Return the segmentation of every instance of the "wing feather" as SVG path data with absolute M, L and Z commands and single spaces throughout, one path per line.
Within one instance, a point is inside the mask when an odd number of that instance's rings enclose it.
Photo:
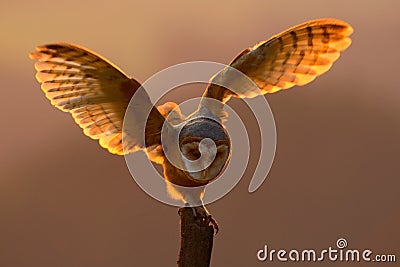
M 70 112 L 75 121 L 83 130 L 84 134 L 93 139 L 98 139 L 101 146 L 105 148 L 110 152 L 119 155 L 160 144 L 160 133 L 164 118 L 153 106 L 147 94 L 142 92 L 141 106 L 136 107 L 137 116 L 133 116 L 134 120 L 129 128 L 130 132 L 125 136 L 126 143 L 122 144 L 123 119 L 130 100 L 134 93 L 140 88 L 140 84 L 123 73 L 120 69 L 104 58 L 85 48 L 69 43 L 57 43 L 36 47 L 35 51 L 30 54 L 31 59 L 38 60 L 35 64 L 37 80 L 42 83 L 41 87 L 47 97 L 55 107 L 65 112 Z M 147 123 L 141 114 L 141 109 L 151 108 L 150 114 Z M 144 127 L 146 127 L 146 141 L 141 137 Z
M 216 99 L 224 103 L 232 97 L 251 98 L 263 94 L 272 93 L 298 85 L 304 85 L 309 83 L 317 77 L 330 69 L 332 65 L 339 57 L 341 52 L 349 47 L 352 41 L 349 37 L 353 31 L 351 25 L 336 19 L 316 19 L 293 27 L 269 39 L 243 51 L 225 68 L 211 78 L 210 82 L 203 96 Z M 215 115 L 220 116 L 222 105 L 213 106 L 210 101 L 202 101 L 201 105 L 206 105 Z M 256 86 L 247 80 L 238 77 L 237 70 L 246 75 Z

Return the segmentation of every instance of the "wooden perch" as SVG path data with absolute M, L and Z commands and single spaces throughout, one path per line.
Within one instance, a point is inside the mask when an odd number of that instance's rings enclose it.
M 208 267 L 210 264 L 214 233 L 214 228 L 200 218 L 196 219 L 193 214 L 192 208 L 186 207 L 179 210 L 181 229 L 181 242 L 178 262 L 178 267 Z

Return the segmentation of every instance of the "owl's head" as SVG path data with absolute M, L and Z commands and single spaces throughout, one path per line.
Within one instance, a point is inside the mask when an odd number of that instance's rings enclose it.
M 192 179 L 198 182 L 207 182 L 217 178 L 229 160 L 230 152 L 230 140 L 225 128 L 217 121 L 209 118 L 200 117 L 191 120 L 184 125 L 181 130 L 179 136 L 179 143 L 182 155 L 182 159 L 186 169 L 185 173 L 189 179 Z

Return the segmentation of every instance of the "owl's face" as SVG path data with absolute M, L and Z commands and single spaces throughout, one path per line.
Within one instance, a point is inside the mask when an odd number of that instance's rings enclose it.
M 186 169 L 185 173 L 188 178 L 196 181 L 207 182 L 217 178 L 218 176 L 229 161 L 230 153 L 230 139 L 224 127 L 218 122 L 208 118 L 198 118 L 188 122 L 182 129 L 179 136 L 179 141 L 184 164 Z

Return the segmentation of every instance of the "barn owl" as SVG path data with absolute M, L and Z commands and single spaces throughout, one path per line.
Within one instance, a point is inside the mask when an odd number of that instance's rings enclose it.
M 121 155 L 141 150 L 145 152 L 150 160 L 163 166 L 165 179 L 169 182 L 166 190 L 174 197 L 181 198 L 183 202 L 194 206 L 195 214 L 210 218 L 209 214 L 202 203 L 203 190 L 195 194 L 185 195 L 173 186 L 195 187 L 204 185 L 218 177 L 229 160 L 231 144 L 224 123 L 226 115 L 223 110 L 224 104 L 232 97 L 249 98 L 307 84 L 330 69 L 333 63 L 339 58 L 340 52 L 346 49 L 351 43 L 350 36 L 354 30 L 348 23 L 335 19 L 317 19 L 300 24 L 278 34 L 269 39 L 244 50 L 235 57 L 229 65 L 211 78 L 206 88 L 197 110 L 185 119 L 176 103 L 170 102 L 155 107 L 139 82 L 125 74 L 122 70 L 98 54 L 80 46 L 69 43 L 57 43 L 38 46 L 29 56 L 36 61 L 37 78 L 46 96 L 55 107 L 72 115 L 75 121 L 83 130 L 84 134 L 97 141 L 111 153 Z M 244 86 L 234 92 L 227 87 L 223 87 L 217 84 L 235 85 L 236 80 L 232 78 L 233 69 L 240 71 L 253 81 L 258 86 L 257 90 Z M 124 133 L 128 137 L 125 145 L 122 139 L 123 131 L 123 120 L 130 100 L 134 94 L 139 94 L 140 100 L 134 109 L 129 133 Z M 177 147 L 162 143 L 161 133 L 164 123 L 167 135 L 180 129 Z M 182 163 L 183 168 L 179 168 L 166 157 L 165 153 L 169 148 L 172 155 Z M 147 109 L 151 110 L 147 119 L 143 114 L 143 110 Z M 139 132 L 145 130 L 144 140 Z

